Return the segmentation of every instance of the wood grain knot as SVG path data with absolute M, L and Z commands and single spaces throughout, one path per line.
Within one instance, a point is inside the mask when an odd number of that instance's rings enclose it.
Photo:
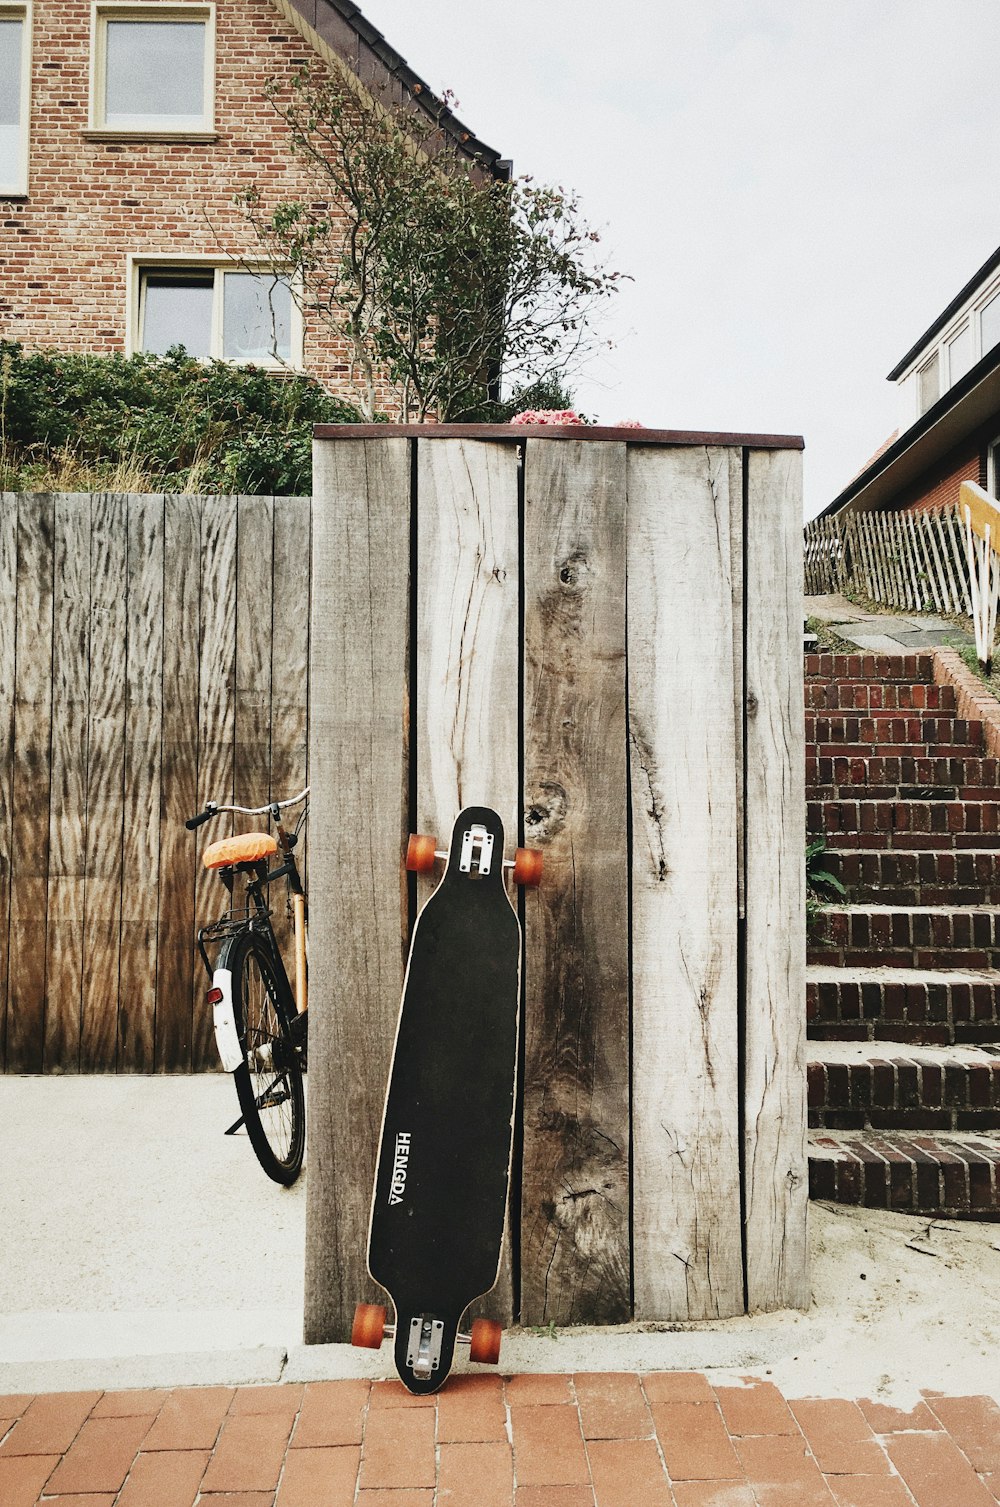
M 532 844 L 550 842 L 565 826 L 568 803 L 567 794 L 564 788 L 556 782 L 540 781 L 536 787 L 536 793 L 526 806 L 524 819 L 526 840 Z

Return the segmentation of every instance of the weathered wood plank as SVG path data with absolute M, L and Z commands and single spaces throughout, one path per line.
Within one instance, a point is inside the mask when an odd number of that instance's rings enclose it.
M 200 620 L 199 571 L 191 565 L 200 558 L 200 498 L 173 494 L 164 502 L 162 724 L 159 842 L 159 904 L 157 934 L 157 977 L 155 1039 L 155 1063 L 158 1071 L 189 1071 L 192 1064 L 192 955 L 195 932 L 195 869 L 202 842 L 184 829 L 184 821 L 198 810 L 197 758 L 198 754 L 198 627 Z
M 270 792 L 272 585 L 274 502 L 269 496 L 242 496 L 235 500 L 237 511 L 237 544 L 235 584 L 236 662 L 234 778 L 235 798 L 239 804 L 258 805 L 265 802 Z M 257 830 L 263 820 L 242 817 L 237 825 L 240 830 Z
M 454 439 L 417 445 L 417 828 L 446 839 L 459 811 L 469 804 L 484 804 L 500 812 L 509 848 L 516 842 L 520 816 L 518 711 L 519 667 L 518 453 L 513 446 Z M 502 1322 L 510 1322 L 513 1309 L 510 1238 L 506 1238 L 498 1283 L 479 1311 Z M 422 902 L 432 886 L 426 879 L 417 887 Z M 511 1209 L 507 1234 L 519 1212 Z
M 633 832 L 633 1247 L 636 1319 L 700 1319 L 743 1311 L 738 1100 L 737 826 L 729 466 L 728 451 L 710 448 L 669 452 L 634 447 L 628 457 L 628 636 L 630 772 Z M 802 580 L 798 537 L 796 568 Z
M 802 608 L 799 538 L 801 511 L 801 458 L 797 452 L 749 452 L 745 577 L 756 586 L 747 601 L 746 654 L 747 716 L 746 846 L 747 884 L 744 1081 L 744 1187 L 748 1310 L 808 1306 L 805 1026 L 805 823 L 803 694 L 800 631 Z
M 120 494 L 94 494 L 91 500 L 90 596 L 91 600 L 91 652 L 87 747 L 87 823 L 85 883 L 86 971 L 81 1018 L 80 1063 L 82 1071 L 115 1071 L 117 1053 L 121 908 L 126 680 L 126 498 Z
M 91 612 L 91 501 L 85 494 L 59 494 L 54 497 L 54 573 L 52 671 L 53 703 L 46 944 L 45 1071 L 79 1071 L 85 951 L 89 990 L 93 972 L 89 946 L 85 944 L 85 897 Z
M 271 653 L 271 746 L 270 789 L 275 798 L 282 799 L 297 795 L 308 782 L 307 762 L 310 546 L 311 504 L 309 498 L 276 498 L 274 504 L 273 586 Z M 274 917 L 276 931 L 290 979 L 294 978 L 292 928 L 281 904 Z M 309 828 L 305 827 L 306 844 L 297 853 L 300 871 L 308 887 Z
M 12 493 L 0 492 L 0 1072 L 6 1067 L 6 1041 L 8 962 L 8 936 L 10 912 L 13 812 L 14 712 L 16 667 L 17 497 Z
M 198 809 L 213 799 L 221 804 L 234 802 L 235 680 L 237 625 L 236 561 L 237 539 L 237 506 L 235 497 L 204 497 L 201 515 L 200 569 L 201 623 L 199 642 L 198 745 Z M 219 1066 L 211 1012 L 203 1003 L 204 971 L 196 955 L 191 960 L 194 1003 L 192 1026 L 192 1065 L 195 1071 Z M 225 898 L 217 875 L 196 863 L 195 916 L 199 926 L 225 908 Z M 205 833 L 205 841 L 214 840 L 235 829 L 232 817 L 217 819 Z
M 32 494 L 19 499 L 17 529 L 16 671 L 14 690 L 14 742 L 12 792 L 11 884 L 8 971 L 7 1071 L 41 1072 L 44 1057 L 45 935 L 49 849 L 50 758 L 52 702 L 51 660 L 53 624 L 54 504 L 51 494 Z
M 381 1295 L 367 1274 L 365 1256 L 376 1153 L 403 974 L 407 892 L 401 857 L 409 820 L 410 442 L 406 439 L 319 443 L 314 449 L 314 486 L 310 682 L 311 861 L 310 1016 L 305 1331 L 307 1343 L 347 1340 L 356 1302 Z
M 155 1026 L 157 955 L 160 788 L 160 743 L 163 706 L 164 536 L 164 498 L 134 495 L 127 499 L 126 637 L 126 713 L 120 981 L 117 1058 L 118 1070 L 152 1072 L 155 1064 Z
M 625 639 L 625 445 L 531 441 L 526 446 L 524 551 L 525 831 L 527 843 L 545 847 L 545 883 L 525 896 L 525 1016 L 524 1131 L 521 1214 L 522 1324 L 624 1323 L 631 1315 L 629 1203 L 629 979 Z

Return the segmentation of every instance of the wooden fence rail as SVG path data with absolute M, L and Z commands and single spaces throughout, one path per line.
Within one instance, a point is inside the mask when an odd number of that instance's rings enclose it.
M 309 498 L 4 494 L 0 496 L 0 1067 L 11 1072 L 184 1071 L 218 1065 L 194 949 L 195 917 L 208 918 L 217 902 L 197 860 L 202 845 L 182 824 L 204 801 L 290 793 L 306 781 L 310 515 Z
M 964 521 L 959 506 L 951 505 L 934 510 L 852 513 L 811 521 L 804 529 L 804 577 L 806 594 L 861 591 L 872 601 L 903 609 L 971 615 L 972 611 Z
M 801 638 L 800 457 L 789 441 L 617 432 L 380 429 L 331 431 L 316 441 L 310 747 L 313 822 L 306 1340 L 344 1340 L 357 1300 L 381 1301 L 364 1268 L 372 1178 L 413 900 L 397 879 L 407 830 L 446 834 L 465 803 L 499 808 L 509 837 L 545 848 L 545 883 L 521 899 L 524 930 L 523 1124 L 505 1269 L 493 1299 L 495 1317 L 534 1325 L 707 1318 L 807 1302 L 804 1035 L 804 771 Z

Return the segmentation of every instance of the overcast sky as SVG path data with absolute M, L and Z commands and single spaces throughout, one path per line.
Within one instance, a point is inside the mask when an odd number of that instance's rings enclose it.
M 1000 121 L 994 72 L 1000 53 L 1000 0 L 574 0 L 361 0 L 362 10 L 432 88 L 454 90 L 461 119 L 523 172 L 579 191 L 588 219 L 603 231 L 610 262 L 632 276 L 602 331 L 616 342 L 573 386 L 580 410 L 606 423 L 634 417 L 648 426 L 805 434 L 806 513 L 811 516 L 833 498 L 897 424 L 896 389 L 884 376 L 1000 242 Z

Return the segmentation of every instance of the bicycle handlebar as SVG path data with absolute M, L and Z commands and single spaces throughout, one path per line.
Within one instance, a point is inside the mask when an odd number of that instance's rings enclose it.
M 185 821 L 186 828 L 193 830 L 216 815 L 228 812 L 252 815 L 271 813 L 275 806 L 280 810 L 300 804 L 307 798 L 310 792 L 310 787 L 306 787 L 298 796 L 283 801 L 273 802 L 257 808 L 249 808 L 237 805 L 221 805 L 210 800 L 203 811 Z

